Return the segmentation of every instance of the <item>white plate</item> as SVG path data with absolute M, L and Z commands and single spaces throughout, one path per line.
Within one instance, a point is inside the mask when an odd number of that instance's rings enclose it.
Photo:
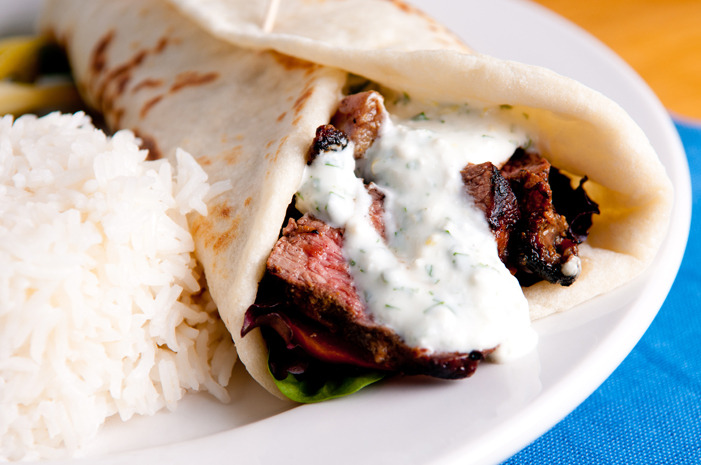
M 471 379 L 458 382 L 421 379 L 395 380 L 365 389 L 354 396 L 320 404 L 295 407 L 271 397 L 247 377 L 239 365 L 236 370 L 231 404 L 223 407 L 206 395 L 192 395 L 182 402 L 175 413 L 163 413 L 151 418 L 136 418 L 125 424 L 116 419 L 109 421 L 87 453 L 88 457 L 71 463 L 111 464 L 116 463 L 144 464 L 241 463 L 279 464 L 316 463 L 352 464 L 371 463 L 492 463 L 505 459 L 549 429 L 592 393 L 626 356 L 648 327 L 667 295 L 683 255 L 689 227 L 691 205 L 690 182 L 684 151 L 667 113 L 647 86 L 614 54 L 579 29 L 537 5 L 520 0 L 415 0 L 411 1 L 453 29 L 478 51 L 499 57 L 543 65 L 588 84 L 620 103 L 646 131 L 677 187 L 671 230 L 651 271 L 631 285 L 565 313 L 535 323 L 541 338 L 537 352 L 524 360 L 505 365 L 483 364 Z M 30 23 L 38 1 L 0 0 L 0 31 L 16 33 Z

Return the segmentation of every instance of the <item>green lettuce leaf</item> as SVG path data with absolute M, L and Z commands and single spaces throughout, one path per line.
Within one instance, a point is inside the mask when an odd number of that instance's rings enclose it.
M 355 376 L 333 376 L 328 379 L 320 386 L 316 383 L 312 383 L 305 381 L 301 381 L 291 374 L 282 380 L 277 380 L 273 375 L 273 379 L 280 390 L 284 395 L 295 402 L 304 403 L 313 403 L 327 400 L 352 394 L 363 388 L 384 378 L 385 374 L 378 372 L 369 372 L 364 374 Z

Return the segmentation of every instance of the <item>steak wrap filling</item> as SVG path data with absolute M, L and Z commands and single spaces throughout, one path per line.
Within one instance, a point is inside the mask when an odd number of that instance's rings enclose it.
M 485 296 L 500 306 L 511 306 L 508 317 L 523 323 L 515 333 L 507 335 L 507 355 L 498 344 L 471 340 L 472 346 L 431 341 L 430 336 L 399 333 L 405 328 L 375 309 L 379 304 L 397 314 L 421 301 L 421 291 L 432 297 L 422 312 L 439 319 L 458 312 L 468 312 L 476 307 L 450 308 L 451 303 L 441 297 L 441 292 L 461 293 L 475 277 L 474 267 L 495 267 L 495 263 L 459 264 L 469 259 L 472 251 L 457 249 L 461 242 L 447 241 L 447 247 L 429 247 L 437 230 L 446 236 L 464 231 L 457 224 L 452 232 L 453 219 L 439 220 L 439 228 L 421 230 L 417 236 L 431 252 L 451 256 L 450 268 L 442 271 L 443 261 L 428 259 L 422 246 L 413 251 L 401 239 L 403 222 L 417 220 L 386 212 L 387 198 L 395 199 L 402 188 L 393 188 L 392 182 L 405 182 L 405 189 L 423 189 L 406 174 L 392 180 L 378 168 L 367 168 L 367 164 L 382 164 L 387 157 L 412 172 L 419 160 L 393 153 L 373 156 L 375 142 L 406 122 L 396 117 L 394 123 L 378 91 L 366 91 L 345 97 L 328 125 L 319 126 L 309 152 L 306 178 L 289 210 L 289 220 L 267 261 L 266 275 L 259 289 L 257 300 L 246 313 L 241 336 L 258 327 L 262 328 L 270 351 L 270 371 L 278 381 L 291 375 L 318 387 L 332 375 L 346 376 L 364 369 L 388 373 L 419 374 L 452 380 L 470 376 L 483 358 L 500 354 L 500 359 L 516 356 L 531 348 L 533 339 L 522 298 L 510 297 L 506 300 L 494 294 Z M 461 183 L 458 199 L 463 208 L 479 211 L 479 222 L 488 225 L 493 255 L 505 271 L 499 279 L 520 293 L 517 285 L 526 286 L 542 280 L 567 286 L 573 283 L 581 271 L 577 245 L 586 238 L 593 214 L 598 213 L 598 206 L 585 194 L 583 178 L 575 189 L 569 179 L 535 151 L 517 144 L 519 136 L 509 127 L 512 139 L 495 151 L 502 157 L 509 143 L 516 147 L 506 161 L 467 163 L 453 174 Z M 352 217 L 361 196 L 335 178 L 344 163 L 354 164 L 352 172 L 368 199 L 360 213 L 384 247 L 366 243 L 359 253 L 380 256 L 389 252 L 396 259 L 377 273 L 382 288 L 393 288 L 388 299 L 374 297 L 377 286 L 357 285 L 354 277 L 367 274 L 352 248 L 344 249 L 348 228 L 360 229 Z M 414 114 L 410 122 L 419 123 L 436 117 L 443 126 L 481 110 L 435 107 Z M 389 276 L 398 269 L 415 267 L 418 261 L 424 272 L 423 281 Z M 447 288 L 440 288 L 441 272 L 460 277 Z M 418 123 L 411 131 L 434 137 L 434 131 Z M 455 147 L 460 153 L 474 149 L 490 153 L 480 145 L 462 147 Z M 449 320 L 450 324 L 473 323 L 458 316 Z M 333 180 L 325 192 L 320 175 Z M 496 109 L 496 117 L 480 115 L 491 124 L 500 118 Z M 434 154 L 429 150 L 419 155 L 430 162 Z M 443 186 L 436 186 L 419 194 L 428 196 Z M 567 215 L 576 219 L 577 231 L 571 228 Z M 556 205 L 566 205 L 567 216 L 557 210 Z M 470 299 L 481 299 L 480 293 L 472 289 Z M 550 183 L 551 172 L 557 181 L 554 190 Z M 316 173 L 314 165 L 323 165 L 321 175 Z M 429 203 L 421 208 L 442 209 Z M 479 138 L 496 137 L 487 132 Z M 410 106 L 406 101 L 395 106 Z M 345 162 L 338 158 L 345 153 Z

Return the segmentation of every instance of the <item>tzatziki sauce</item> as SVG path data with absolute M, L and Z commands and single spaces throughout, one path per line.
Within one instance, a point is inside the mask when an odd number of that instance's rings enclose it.
M 352 141 L 344 148 L 336 147 L 320 154 L 306 168 L 302 184 L 296 196 L 296 208 L 303 213 L 308 213 L 334 227 L 343 228 L 343 248 L 357 292 L 376 322 L 390 327 L 410 346 L 424 349 L 431 353 L 469 352 L 497 348 L 489 358 L 502 362 L 524 355 L 535 346 L 537 337 L 530 325 L 527 301 L 517 280 L 499 259 L 496 242 L 484 215 L 466 192 L 460 172 L 467 164 L 489 161 L 501 167 L 518 148 L 530 145 L 528 134 L 505 115 L 504 108 L 479 109 L 466 105 L 441 105 L 422 102 L 407 102 L 393 107 L 391 117 L 384 120 L 377 138 L 361 159 L 354 160 Z M 385 238 L 376 231 L 370 219 L 369 210 L 372 200 L 363 183 L 373 182 L 383 194 Z

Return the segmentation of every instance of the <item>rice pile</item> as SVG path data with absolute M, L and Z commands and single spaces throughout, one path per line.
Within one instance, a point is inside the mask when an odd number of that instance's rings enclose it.
M 234 346 L 205 288 L 202 273 L 193 256 L 194 244 L 187 227 L 186 214 L 193 211 L 206 214 L 205 201 L 228 188 L 225 182 L 208 186 L 206 175 L 190 155 L 182 151 L 177 154 L 177 176 L 167 160 L 145 161 L 147 153 L 139 150 L 134 134 L 125 130 L 109 137 L 92 126 L 88 116 L 53 113 L 42 118 L 26 115 L 14 121 L 10 115 L 0 119 L 0 461 L 72 456 L 94 437 L 105 418 L 118 413 L 124 421 L 136 414 L 149 415 L 165 407 L 171 410 L 187 391 L 207 391 L 222 401 L 228 401 L 226 387 L 236 358 Z

